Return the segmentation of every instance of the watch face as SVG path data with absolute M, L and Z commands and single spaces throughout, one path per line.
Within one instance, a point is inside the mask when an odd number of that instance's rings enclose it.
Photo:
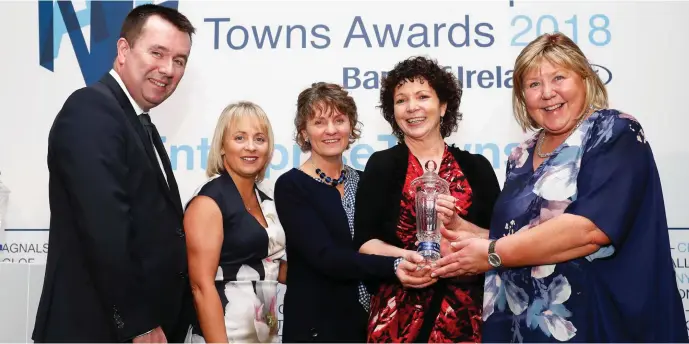
M 501 264 L 501 259 L 497 254 L 493 253 L 492 253 L 488 255 L 488 261 L 491 266 L 495 267 L 499 267 Z

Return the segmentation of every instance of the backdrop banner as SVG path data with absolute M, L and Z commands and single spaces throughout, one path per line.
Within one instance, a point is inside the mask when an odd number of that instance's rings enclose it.
M 542 33 L 559 31 L 569 36 L 580 46 L 609 90 L 611 106 L 637 117 L 654 151 L 663 187 L 678 287 L 689 312 L 689 190 L 687 178 L 689 151 L 684 141 L 689 120 L 682 102 L 686 89 L 689 46 L 681 34 L 689 32 L 689 2 L 593 1 L 360 1 L 250 2 L 246 1 L 164 1 L 188 16 L 197 29 L 186 73 L 174 95 L 150 113 L 161 134 L 178 182 L 183 204 L 205 180 L 205 168 L 214 126 L 224 106 L 243 99 L 257 103 L 269 114 L 277 145 L 266 177 L 271 184 L 283 173 L 308 159 L 295 143 L 293 122 L 298 93 L 315 82 L 324 81 L 343 85 L 357 101 L 363 136 L 343 155 L 348 165 L 363 170 L 370 154 L 397 144 L 378 108 L 381 78 L 399 61 L 415 55 L 431 56 L 457 76 L 464 88 L 460 109 L 463 115 L 458 131 L 445 141 L 468 151 L 485 155 L 492 164 L 501 184 L 505 178 L 505 163 L 511 149 L 526 137 L 513 119 L 511 99 L 514 59 L 525 45 Z M 47 139 L 52 121 L 68 96 L 75 90 L 98 81 L 111 68 L 122 20 L 134 6 L 152 1 L 0 1 L 0 26 L 6 34 L 1 89 L 3 109 L 0 122 L 0 184 L 11 190 L 6 213 L 0 220 L 1 301 L 0 314 L 0 340 L 29 342 L 34 317 L 33 300 L 39 298 L 42 276 L 39 272 L 49 250 L 48 231 L 50 215 L 48 199 Z M 4 196 L 0 185 L 0 215 Z M 20 277 L 6 278 L 10 272 Z

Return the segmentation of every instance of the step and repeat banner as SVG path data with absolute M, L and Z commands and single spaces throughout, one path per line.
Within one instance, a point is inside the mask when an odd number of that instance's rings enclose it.
M 689 30 L 689 2 L 589 1 L 428 1 L 306 2 L 168 1 L 163 4 L 180 9 L 197 28 L 186 73 L 174 96 L 150 112 L 165 142 L 184 203 L 205 179 L 204 171 L 213 130 L 222 109 L 231 102 L 250 100 L 265 108 L 274 128 L 277 147 L 266 178 L 273 183 L 280 174 L 299 165 L 307 158 L 293 141 L 293 122 L 298 92 L 318 81 L 339 83 L 349 90 L 357 103 L 363 128 L 363 137 L 344 154 L 347 164 L 362 170 L 370 154 L 397 143 L 377 107 L 381 79 L 397 62 L 414 55 L 430 56 L 458 76 L 465 88 L 460 110 L 465 118 L 447 142 L 489 158 L 502 184 L 508 152 L 525 137 L 512 117 L 511 102 L 513 63 L 521 48 L 542 33 L 561 31 L 578 43 L 608 88 L 612 107 L 623 110 L 639 119 L 651 144 L 662 179 L 678 286 L 689 311 L 689 184 L 689 150 L 685 143 L 689 119 L 685 105 L 689 45 L 685 37 Z M 5 34 L 3 43 L 0 124 L 0 215 L 0 289 L 19 293 L 0 292 L 0 340 L 29 341 L 42 280 L 42 265 L 50 248 L 47 229 L 50 217 L 48 199 L 47 136 L 54 117 L 72 91 L 97 81 L 112 65 L 121 22 L 131 7 L 152 1 L 4 1 L 0 3 L 0 27 Z

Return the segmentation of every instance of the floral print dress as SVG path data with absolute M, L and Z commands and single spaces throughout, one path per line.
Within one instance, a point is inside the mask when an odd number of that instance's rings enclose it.
M 422 289 L 404 288 L 400 283 L 382 283 L 372 300 L 367 342 L 384 342 L 403 343 L 424 341 L 433 343 L 442 342 L 480 342 L 482 279 L 476 278 L 470 282 L 448 281 L 439 288 L 432 286 Z M 410 183 L 425 172 L 416 158 L 410 151 L 402 196 L 397 234 L 405 249 L 415 250 L 416 232 L 415 195 Z M 457 205 L 462 209 L 468 209 L 471 204 L 472 190 L 460 167 L 446 146 L 438 175 L 450 183 L 450 193 L 457 198 Z M 440 306 L 429 318 L 428 312 L 433 312 L 431 305 L 434 297 L 441 297 Z M 431 319 L 425 322 L 426 317 Z
M 226 171 L 211 178 L 195 192 L 194 196 L 207 196 L 214 200 L 220 209 L 223 220 L 223 239 L 215 281 L 216 286 L 223 310 L 226 333 L 229 342 L 250 343 L 280 343 L 277 304 L 278 277 L 281 260 L 286 260 L 286 237 L 276 211 L 272 189 L 264 181 L 255 186 L 255 192 L 268 227 L 264 227 L 247 211 L 239 194 L 230 176 Z M 190 343 L 205 343 L 200 326 L 197 322 L 190 329 L 185 342 Z
M 489 237 L 495 239 L 529 229 L 564 213 L 579 215 L 591 220 L 612 242 L 588 256 L 551 265 L 499 269 L 486 272 L 483 317 L 483 339 L 487 342 L 669 342 L 688 341 L 682 304 L 677 288 L 669 247 L 669 240 L 660 182 L 652 153 L 641 126 L 633 117 L 615 110 L 605 109 L 594 112 L 537 169 L 533 169 L 533 155 L 538 133 L 514 149 L 508 160 L 505 185 L 495 205 Z

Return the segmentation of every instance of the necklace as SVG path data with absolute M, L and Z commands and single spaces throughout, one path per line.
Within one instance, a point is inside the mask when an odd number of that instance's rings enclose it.
M 257 208 L 257 205 L 259 204 L 253 205 L 251 207 L 246 203 L 244 203 L 245 207 L 247 211 L 251 211 L 253 209 Z
M 343 184 L 346 179 L 346 172 L 344 168 L 341 171 L 341 173 L 338 179 L 335 179 L 328 176 L 320 168 L 316 167 L 312 160 L 311 163 L 315 170 L 316 173 L 320 179 L 319 181 L 332 186 L 335 187 L 340 184 Z
M 548 153 L 542 153 L 541 148 L 542 150 L 542 146 L 545 136 L 545 130 L 542 130 L 538 139 L 536 147 L 536 151 L 537 155 L 541 158 L 547 158 L 555 154 L 557 147 L 552 151 Z M 583 122 L 588 116 L 590 114 L 594 112 L 594 108 L 592 106 L 589 111 L 581 117 L 573 128 L 572 128 L 563 142 L 567 140 L 572 134 Z
M 241 200 L 242 199 L 243 204 L 244 204 L 247 211 L 250 211 L 259 207 L 260 203 L 257 198 L 255 189 L 253 189 L 252 192 L 246 201 L 243 199 L 245 198 L 240 195 Z

